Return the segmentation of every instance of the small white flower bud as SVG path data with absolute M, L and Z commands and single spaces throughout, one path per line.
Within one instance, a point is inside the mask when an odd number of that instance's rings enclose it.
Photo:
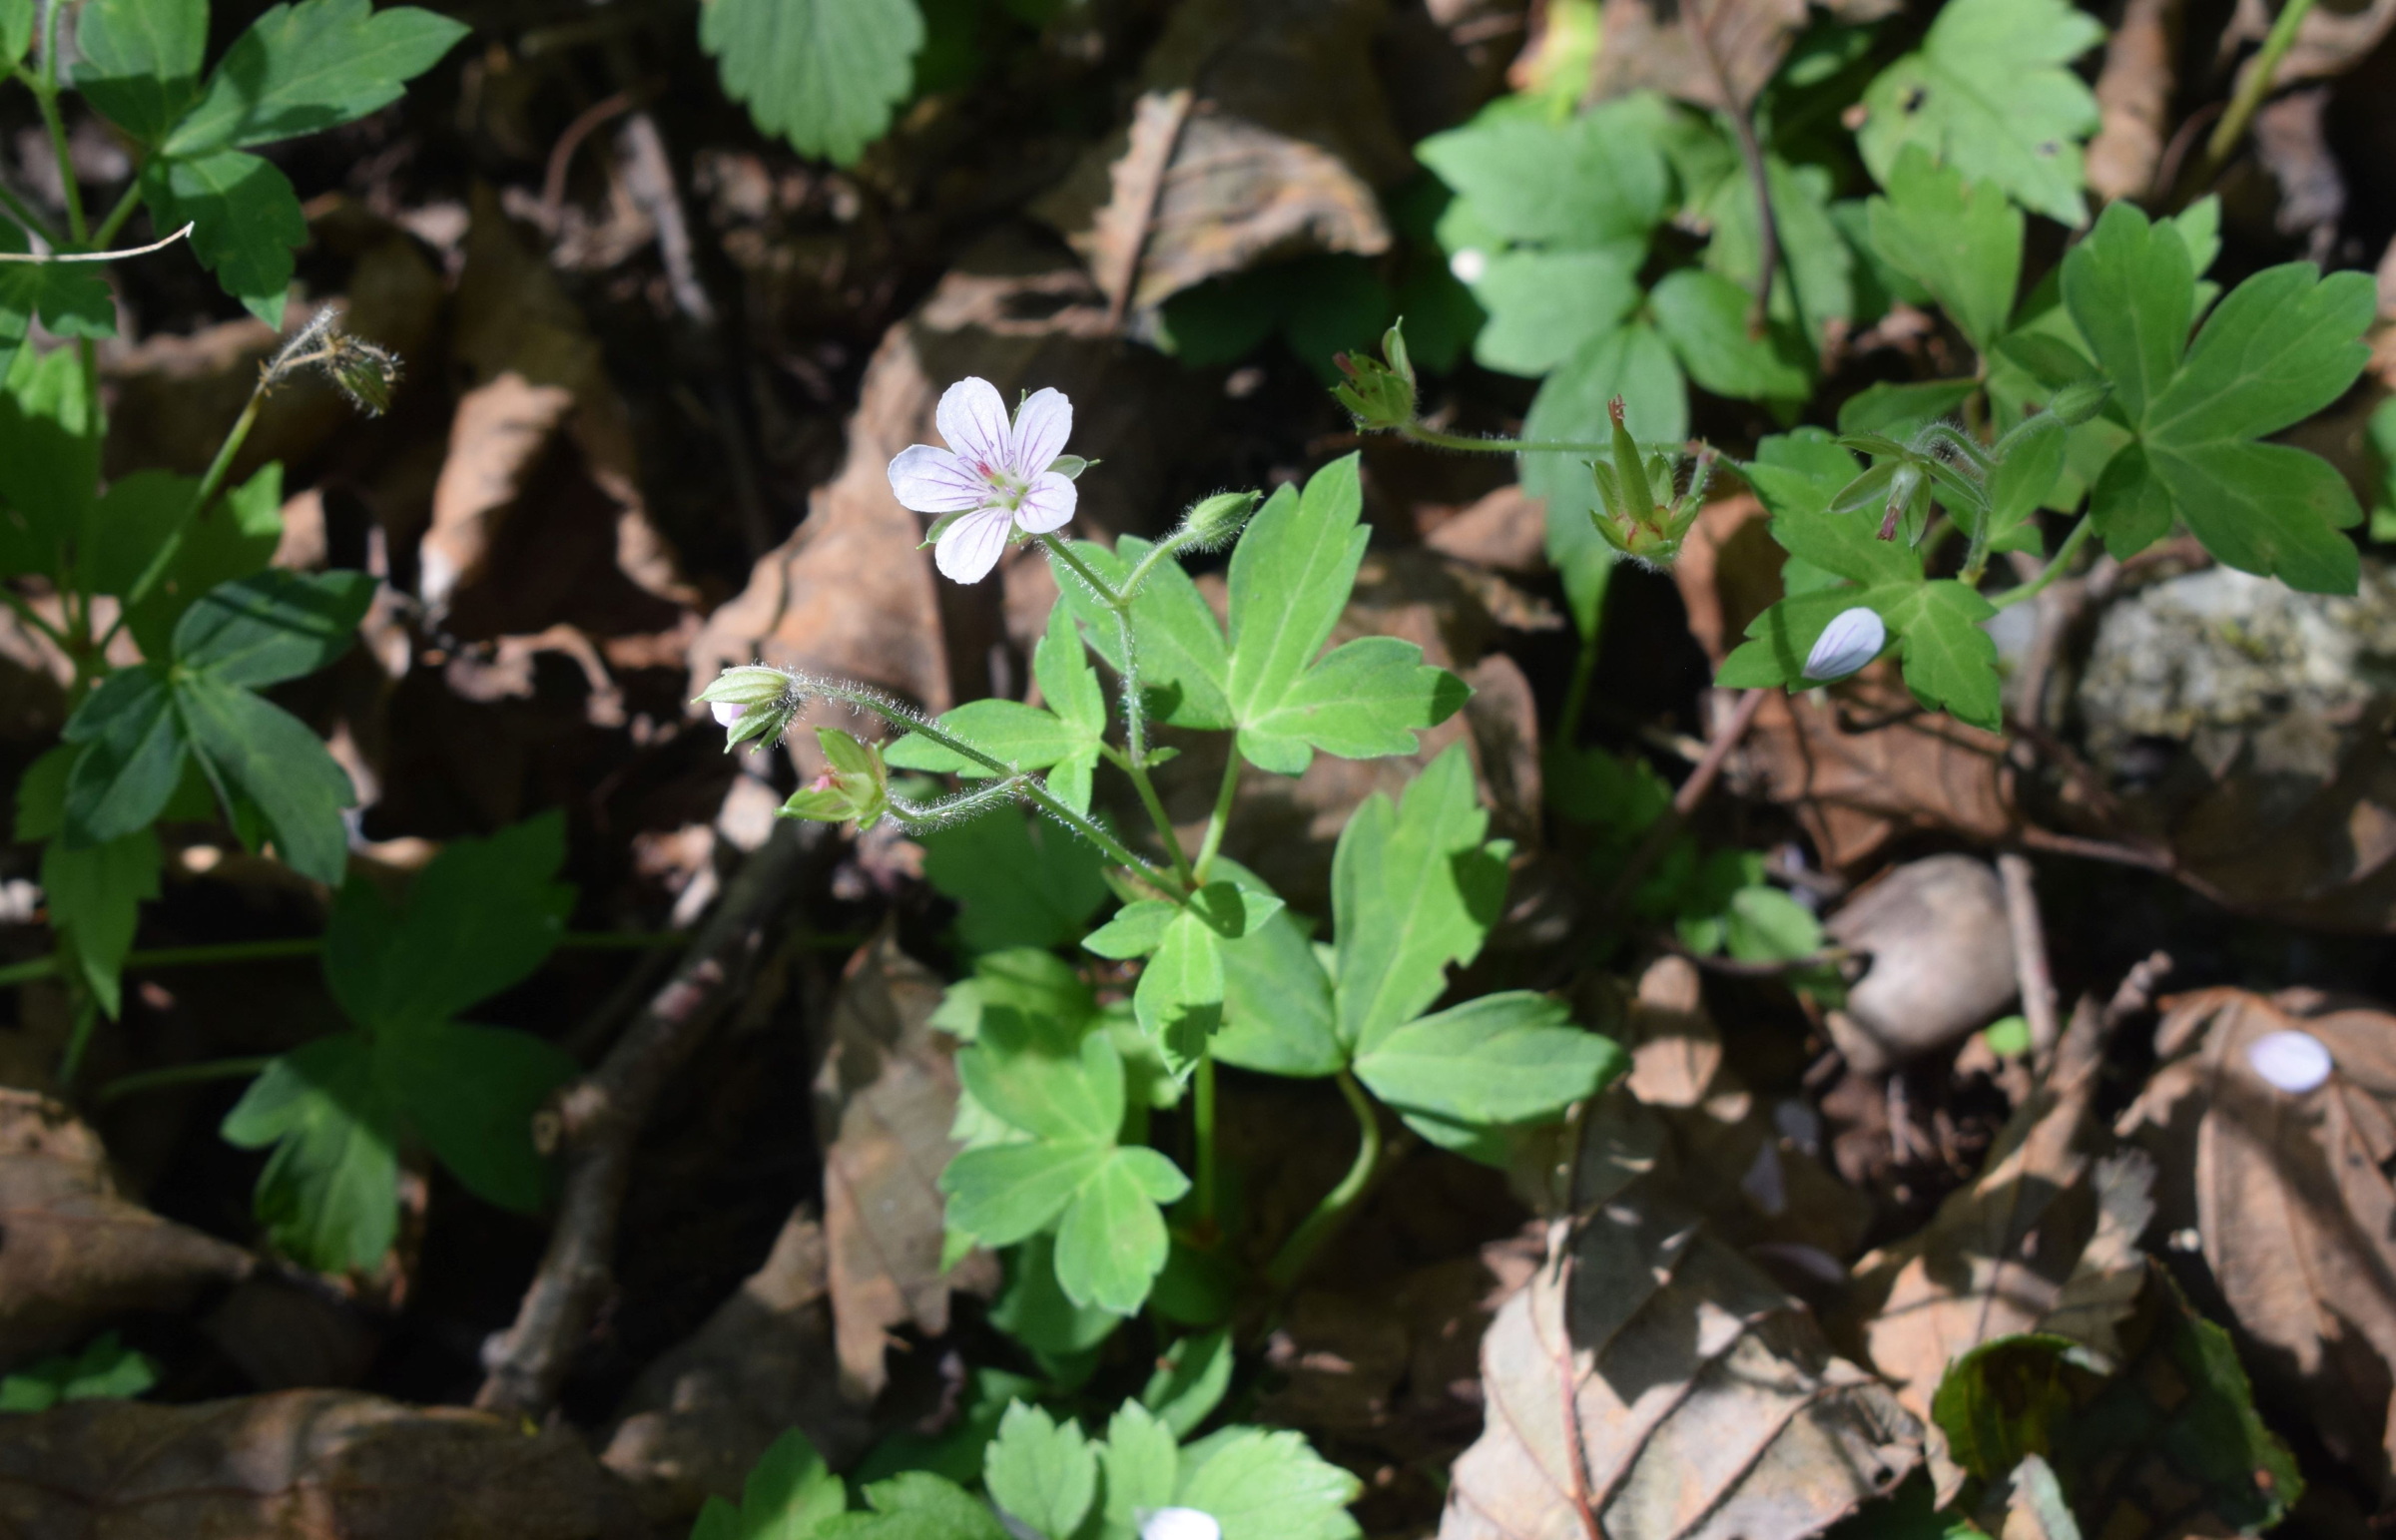
M 1886 647 L 1887 635 L 1884 621 L 1873 609 L 1860 606 L 1840 612 L 1824 630 L 1811 650 L 1802 671 L 1804 679 L 1825 683 L 1847 677 L 1869 664 Z
M 2246 1056 L 2255 1074 L 2276 1089 L 2290 1095 L 2304 1095 L 2320 1087 L 2331 1075 L 2335 1065 L 2329 1051 L 2315 1036 L 2299 1030 L 2289 1029 L 2269 1032 L 2247 1045 Z
M 1222 1530 L 1218 1520 L 1203 1511 L 1185 1507 L 1167 1507 L 1143 1512 L 1140 1521 L 1140 1540 L 1221 1540 Z

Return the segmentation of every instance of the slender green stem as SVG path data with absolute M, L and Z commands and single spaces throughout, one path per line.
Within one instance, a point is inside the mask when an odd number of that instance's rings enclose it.
M 21 225 L 38 235 L 54 251 L 65 244 L 62 235 L 43 217 L 5 186 L 0 186 L 0 208 L 4 210 Z
M 1560 748 L 1569 749 L 1577 743 L 1579 730 L 1598 660 L 1601 627 L 1591 626 L 1582 638 L 1556 725 L 1553 743 Z
M 112 243 L 141 201 L 140 179 L 138 172 L 117 203 L 94 232 L 93 243 L 95 250 L 104 249 Z
M 51 40 L 40 75 L 19 68 L 18 74 L 31 87 L 47 129 L 60 173 L 71 239 L 77 250 L 90 250 L 90 235 L 63 117 L 58 104 L 56 30 L 56 16 L 66 8 L 62 0 L 53 0 Z
M 1135 853 L 1095 821 L 1075 811 L 1059 800 L 1038 780 L 1032 779 L 1018 792 L 1022 797 L 1097 846 L 1117 863 L 1138 873 L 1176 902 L 1186 897 L 1187 888 L 1177 881 L 1175 873 L 1165 871 Z
M 216 496 L 242 446 L 256 422 L 267 394 L 268 380 L 264 374 L 220 447 L 187 506 L 124 598 L 116 620 L 97 646 L 101 653 L 125 626 L 131 613 L 146 600 L 170 568 L 193 523 Z
M 1205 881 L 1222 842 L 1236 795 L 1242 761 L 1235 743 L 1228 747 L 1225 770 L 1194 867 L 1194 878 L 1201 883 Z
M 54 98 L 60 86 L 60 33 L 64 15 L 69 7 L 68 0 L 51 0 L 44 19 L 45 32 L 41 76 L 41 89 Z
M 2237 90 L 2208 140 L 2203 173 L 2196 185 L 2210 183 L 2244 136 L 2260 104 L 2270 92 L 2279 65 L 2293 45 L 2302 23 L 2312 8 L 2314 0 L 2286 0 L 2265 39 L 2237 86 Z
M 2004 609 L 2035 597 L 2067 569 L 2094 531 L 2094 519 L 2085 515 L 2069 534 L 2045 568 L 2030 581 L 1992 597 L 1990 601 L 1994 608 Z
M 1200 1222 L 1210 1240 L 1214 1238 L 1218 1212 L 1219 1172 L 1217 1155 L 1216 1066 L 1211 1053 L 1201 1054 L 1194 1073 L 1194 1118 L 1197 1149 L 1195 1189 Z
M 123 970 L 130 972 L 182 966 L 204 966 L 312 957 L 324 951 L 321 937 L 291 937 L 130 951 L 123 960 Z M 569 932 L 558 939 L 560 950 L 627 950 L 671 947 L 689 941 L 687 932 Z M 9 987 L 56 976 L 63 970 L 60 955 L 55 953 L 0 968 L 0 987 Z
M 1611 443 L 1568 441 L 1540 441 L 1500 438 L 1481 438 L 1447 433 L 1413 424 L 1399 430 L 1406 438 L 1428 446 L 1474 452 L 1509 453 L 1555 452 L 1560 453 L 1591 453 L 1611 457 Z
M 1126 728 L 1126 749 L 1124 765 L 1141 801 L 1170 856 L 1174 871 L 1187 889 L 1197 885 L 1192 868 L 1148 770 L 1145 713 L 1139 686 L 1134 629 L 1128 604 L 1115 608 L 1123 668 L 1123 706 Z
M 98 1007 L 96 999 L 89 991 L 82 991 L 74 1000 L 72 1026 L 56 1074 L 56 1083 L 62 1089 L 71 1087 L 78 1075 L 98 1022 Z
M 1199 538 L 1196 532 L 1183 529 L 1151 547 L 1126 576 L 1120 593 L 1119 606 L 1127 610 L 1135 601 L 1150 573 L 1164 561 L 1175 559 Z
M 64 651 L 70 651 L 66 635 L 31 607 L 28 601 L 4 584 L 0 584 L 0 602 L 4 602 L 23 622 L 35 629 Z
M 1103 602 L 1113 608 L 1120 608 L 1128 601 L 1096 574 L 1068 545 L 1051 534 L 1042 533 L 1036 537 L 1054 561 L 1065 565 Z
M 1360 1127 L 1360 1142 L 1357 1156 L 1348 1173 L 1289 1238 L 1267 1269 L 1267 1278 L 1277 1293 L 1287 1291 L 1321 1246 L 1348 1218 L 1365 1192 L 1380 1160 L 1383 1138 L 1374 1106 L 1351 1072 L 1343 1068 L 1335 1077 Z
M 130 1095 L 177 1086 L 252 1077 L 262 1073 L 275 1062 L 275 1056 L 251 1056 L 203 1061 L 166 1067 L 122 1076 L 101 1087 L 92 1098 L 95 1106 L 108 1104 Z

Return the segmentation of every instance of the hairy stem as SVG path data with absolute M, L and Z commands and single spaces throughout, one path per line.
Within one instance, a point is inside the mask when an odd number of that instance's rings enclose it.
M 321 937 L 290 937 L 215 944 L 135 950 L 125 955 L 121 968 L 128 972 L 180 966 L 204 966 L 312 957 L 322 953 L 325 943 Z M 680 945 L 690 938 L 681 932 L 578 932 L 560 936 L 556 946 L 561 950 L 636 950 Z M 59 954 L 53 953 L 0 968 L 0 989 L 60 975 L 64 966 Z
M 1611 443 L 1571 441 L 1541 441 L 1501 438 L 1479 438 L 1448 433 L 1428 428 L 1416 422 L 1400 430 L 1404 437 L 1426 446 L 1474 452 L 1509 453 L 1533 453 L 1538 452 L 1611 454 Z
M 1217 1155 L 1216 1066 L 1211 1053 L 1201 1054 L 1194 1073 L 1194 1120 L 1197 1150 L 1195 1188 L 1200 1223 L 1210 1242 L 1216 1234 L 1219 1172 Z
M 1139 684 L 1134 628 L 1128 603 L 1115 608 L 1123 667 L 1122 684 L 1126 737 L 1125 769 L 1170 857 L 1176 875 L 1187 889 L 1197 886 L 1192 869 L 1148 770 L 1145 714 Z
M 1096 596 L 1111 608 L 1121 609 L 1128 601 L 1127 597 L 1119 593 L 1095 573 L 1068 545 L 1051 534 L 1044 533 L 1036 537 L 1055 563 L 1064 565 Z
M 2068 535 L 2045 567 L 2030 581 L 1992 597 L 1990 601 L 1993 607 L 2001 610 L 2034 598 L 2058 577 L 2064 574 L 2095 529 L 2093 517 L 2084 516 Z
M 1268 1267 L 1267 1278 L 1277 1294 L 1287 1291 L 1322 1245 L 1347 1219 L 1367 1189 L 1381 1156 L 1382 1136 L 1377 1114 L 1369 1098 L 1348 1069 L 1341 1069 L 1335 1078 L 1359 1125 L 1360 1141 L 1357 1155 L 1348 1173 L 1294 1232 Z

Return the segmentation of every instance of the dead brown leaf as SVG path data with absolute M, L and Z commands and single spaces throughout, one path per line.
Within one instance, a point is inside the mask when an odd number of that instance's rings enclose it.
M 2165 148 L 2184 0 L 2128 0 L 2106 50 L 2105 61 L 2096 87 L 2101 128 L 2087 149 L 2086 168 L 2090 188 L 2107 201 L 2148 195 Z
M 90 1399 L 14 1420 L 0 1446 L 0 1530 L 20 1540 L 158 1540 L 237 1535 L 249 1540 L 645 1540 L 648 1533 L 629 1497 L 568 1429 L 534 1432 L 498 1416 L 454 1408 L 418 1408 L 348 1391 L 289 1391 L 188 1406 Z
M 1807 0 L 1607 0 L 1603 12 L 1604 44 L 1595 71 L 1597 93 L 1608 98 L 1641 89 L 1656 89 L 1703 107 L 1744 109 L 1776 70 L 1807 15 Z
M 235 1246 L 169 1221 L 120 1196 L 98 1137 L 61 1105 L 29 1092 L 0 1088 L 0 1364 L 67 1346 L 96 1326 L 126 1312 L 181 1309 L 204 1287 L 242 1280 L 253 1268 L 252 1256 Z
M 1920 1428 L 1882 1384 L 1831 1352 L 1810 1314 L 1652 1180 L 1632 1147 L 1618 1144 L 1583 1161 L 1581 1218 L 1552 1226 L 1550 1260 L 1498 1313 L 1483 1346 L 1483 1377 L 1490 1408 L 1485 1434 L 1456 1464 L 1442 1540 L 1590 1534 L 1632 1540 L 1701 1535 L 1765 1540 L 1814 1535 L 1902 1479 L 1919 1460 Z M 1629 1106 L 1619 1089 L 1606 1099 Z
M 2331 1451 L 2356 1465 L 2385 1496 L 2396 1496 L 2391 1380 L 2396 1378 L 2396 1192 L 2388 1173 L 2396 1158 L 2396 1018 L 2373 1009 L 2332 1009 L 2316 994 L 2291 992 L 2275 999 L 2220 988 L 2177 999 L 2157 1030 L 2157 1053 L 2168 1060 L 2121 1122 L 2123 1133 L 2155 1153 L 2166 1204 L 2191 1205 L 2206 1264 L 2253 1351 L 2248 1362 L 2302 1400 Z M 2273 1047 L 2309 1055 L 2302 1042 L 2275 1033 L 2299 1033 L 2329 1057 L 2329 1074 L 2309 1090 L 2284 1090 L 2260 1073 Z
M 1126 302 L 1144 309 L 1195 283 L 1277 258 L 1316 253 L 1380 254 L 1392 240 L 1373 188 L 1404 178 L 1410 166 L 1372 64 L 1373 41 L 1384 7 L 1376 0 L 1194 0 L 1177 8 L 1143 66 L 1130 122 L 1084 157 L 1063 184 L 1031 206 L 1034 214 L 1060 231 L 1087 262 L 1119 312 Z
M 658 1522 L 686 1520 L 710 1495 L 737 1499 L 749 1469 L 778 1436 L 795 1425 L 836 1465 L 844 1464 L 864 1446 L 871 1432 L 866 1416 L 842 1391 L 834 1341 L 825 1232 L 812 1213 L 803 1209 L 791 1215 L 765 1264 L 693 1335 L 652 1362 L 628 1393 L 601 1454 L 602 1463 L 630 1484 L 645 1513 Z
M 950 1289 L 995 1286 L 994 1259 L 980 1252 L 950 1273 L 940 1267 L 947 1226 L 936 1178 L 957 1148 L 949 1133 L 959 1096 L 950 1038 L 927 1025 L 944 992 L 938 977 L 900 951 L 889 930 L 852 959 L 828 1024 L 829 1041 L 815 1087 L 818 1133 L 831 1136 L 825 1155 L 825 1224 L 830 1291 L 843 1384 L 860 1402 L 870 1402 L 886 1382 L 884 1354 L 892 1328 L 910 1323 L 932 1336 L 946 1330 Z

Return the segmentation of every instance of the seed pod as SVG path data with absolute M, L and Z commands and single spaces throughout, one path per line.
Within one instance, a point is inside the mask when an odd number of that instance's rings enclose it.
M 1827 683 L 1850 676 L 1874 660 L 1887 644 L 1886 624 L 1873 609 L 1859 606 L 1842 611 L 1826 627 L 1811 650 L 1801 673 L 1806 680 Z

